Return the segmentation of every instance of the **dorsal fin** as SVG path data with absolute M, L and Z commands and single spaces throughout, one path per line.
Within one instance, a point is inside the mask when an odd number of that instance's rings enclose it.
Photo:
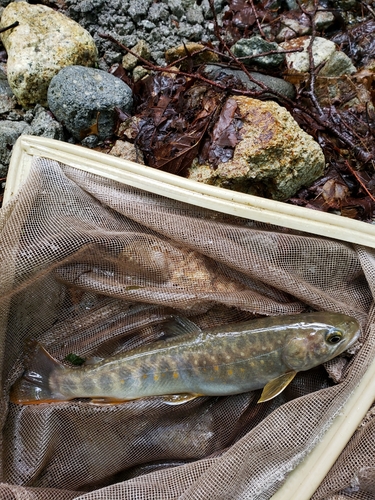
M 177 316 L 173 316 L 173 319 L 167 322 L 163 327 L 164 332 L 167 337 L 173 337 L 186 334 L 193 333 L 198 334 L 202 332 L 202 330 L 195 323 L 188 319 L 184 317 Z

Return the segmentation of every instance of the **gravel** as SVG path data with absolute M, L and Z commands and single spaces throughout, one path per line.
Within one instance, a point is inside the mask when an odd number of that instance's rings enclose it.
M 197 5 L 194 0 L 168 0 L 154 4 L 152 0 L 65 0 L 68 7 L 67 15 L 76 21 L 89 31 L 96 43 L 101 57 L 99 68 L 106 70 L 113 64 L 121 61 L 123 54 L 114 44 L 99 37 L 100 33 L 110 34 L 120 42 L 131 48 L 140 40 L 144 40 L 151 48 L 151 57 L 158 65 L 165 65 L 164 52 L 170 48 L 191 41 L 216 42 L 213 30 L 212 13 L 210 9 L 208 0 L 203 0 L 201 5 Z M 216 0 L 214 4 L 220 22 L 227 7 L 224 0 Z

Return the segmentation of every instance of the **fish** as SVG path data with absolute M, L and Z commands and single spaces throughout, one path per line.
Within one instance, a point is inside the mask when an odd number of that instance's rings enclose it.
M 165 329 L 171 331 L 172 336 L 105 359 L 96 360 L 78 367 L 70 367 L 53 358 L 40 343 L 35 343 L 32 357 L 26 365 L 26 370 L 10 390 L 10 401 L 17 404 L 35 404 L 60 402 L 83 398 L 94 404 L 117 404 L 145 397 L 160 396 L 167 404 L 181 404 L 201 396 L 225 396 L 263 389 L 259 402 L 268 401 L 282 392 L 299 371 L 305 371 L 328 361 L 347 350 L 360 336 L 360 327 L 356 319 L 343 314 L 330 312 L 313 312 L 291 315 L 258 318 L 242 322 L 202 330 L 189 319 L 175 316 Z

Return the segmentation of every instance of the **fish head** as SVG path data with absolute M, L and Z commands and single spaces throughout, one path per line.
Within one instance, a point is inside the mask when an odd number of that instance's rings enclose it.
M 291 334 L 290 339 L 286 344 L 283 350 L 283 360 L 290 369 L 297 371 L 305 371 L 326 362 L 347 350 L 358 339 L 360 332 L 360 327 L 357 321 L 352 317 L 337 313 L 318 313 L 311 322 L 307 321 L 299 323 Z

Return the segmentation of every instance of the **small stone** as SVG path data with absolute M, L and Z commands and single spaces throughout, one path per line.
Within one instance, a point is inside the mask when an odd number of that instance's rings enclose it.
M 201 24 L 204 22 L 204 18 L 202 8 L 196 4 L 194 4 L 194 5 L 188 8 L 186 12 L 186 18 L 187 22 L 193 25 L 197 24 Z
M 167 21 L 169 17 L 169 13 L 168 8 L 165 4 L 161 3 L 153 3 L 150 8 L 148 14 L 148 18 L 150 21 L 160 23 L 160 20 L 165 21 Z
M 62 125 L 55 120 L 48 111 L 38 104 L 35 108 L 34 113 L 34 117 L 31 123 L 31 135 L 32 135 L 50 138 L 62 141 L 64 140 L 64 134 Z
M 97 135 L 87 135 L 81 142 L 82 146 L 86 147 L 91 149 L 97 146 L 99 142 Z
M 31 130 L 30 125 L 23 121 L 19 121 L 15 122 L 6 120 L 2 120 L 0 123 L 0 177 L 5 177 L 7 173 L 11 155 L 11 146 L 13 146 L 20 135 L 25 134 L 30 134 Z
M 303 52 L 286 53 L 286 60 L 288 69 L 303 73 L 308 71 L 310 66 L 308 48 L 310 43 L 311 37 L 305 36 L 286 41 L 280 44 L 281 47 L 286 50 L 303 48 Z M 317 66 L 323 62 L 327 61 L 332 54 L 336 51 L 336 47 L 334 43 L 322 37 L 315 37 L 312 49 L 314 65 Z
M 141 66 L 136 66 L 133 71 L 133 74 L 132 72 L 134 82 L 136 82 L 140 80 L 149 74 L 150 74 L 150 71 L 145 68 L 144 68 Z
M 173 15 L 177 17 L 177 19 L 179 19 L 184 15 L 185 11 L 185 9 L 183 5 L 181 0 L 164 0 L 164 2 L 162 2 L 167 4 L 169 9 Z
M 130 50 L 136 54 L 147 60 L 149 60 L 151 56 L 150 46 L 143 40 L 139 40 L 138 43 Z M 139 61 L 137 57 L 130 53 L 125 54 L 122 59 L 122 64 L 125 70 L 133 70 L 136 66 Z
M 152 3 L 152 0 L 130 0 L 128 11 L 130 17 L 134 20 L 132 21 L 137 22 L 146 17 L 149 9 Z
M 65 125 L 74 137 L 81 140 L 88 135 L 96 135 L 101 140 L 111 136 L 114 130 L 116 119 L 115 106 L 126 112 L 130 111 L 133 102 L 131 89 L 123 81 L 107 72 L 101 70 L 79 66 L 70 66 L 62 69 L 52 80 L 48 90 L 48 101 L 49 107 L 58 120 Z
M 351 60 L 346 54 L 340 51 L 334 51 L 326 62 L 322 69 L 319 72 L 319 76 L 334 77 L 345 75 L 349 75 L 355 73 L 356 69 Z
M 149 32 L 156 28 L 156 24 L 147 19 L 140 21 L 140 24 L 144 30 Z
M 240 80 L 247 90 L 261 90 L 261 87 L 254 82 L 241 70 L 235 70 L 211 64 L 205 67 L 203 71 L 205 76 L 214 80 L 220 81 L 224 76 L 231 76 Z M 255 72 L 249 72 L 252 77 L 262 83 L 268 86 L 270 90 L 281 94 L 288 98 L 293 99 L 295 96 L 295 89 L 293 85 L 281 78 L 274 77 Z
M 280 16 L 280 23 L 282 28 L 276 37 L 276 42 L 281 42 L 286 40 L 293 39 L 297 36 L 299 37 L 305 35 L 311 34 L 311 24 L 309 19 L 305 14 L 301 14 L 297 20 L 294 16 L 291 17 L 287 14 Z
M 188 23 L 182 22 L 180 22 L 178 30 L 178 34 L 180 38 L 181 37 L 188 39 L 192 41 L 201 41 L 203 36 L 203 31 L 204 31 L 202 26 L 198 24 L 192 25 Z
M 257 64 L 263 67 L 273 67 L 278 66 L 284 62 L 285 56 L 283 53 L 279 54 L 271 54 L 267 56 L 255 57 L 248 57 L 271 51 L 279 50 L 278 44 L 273 42 L 269 42 L 258 36 L 254 36 L 248 39 L 240 39 L 233 45 L 231 49 L 234 55 L 239 58 L 246 58 L 241 60 L 245 64 Z
M 333 13 L 329 11 L 323 10 L 322 11 L 318 11 L 315 15 L 314 19 L 316 28 L 318 30 L 324 30 L 328 28 L 334 22 L 335 18 Z
M 219 60 L 218 56 L 214 53 L 209 50 L 204 50 L 205 46 L 198 43 L 191 42 L 180 46 L 169 49 L 165 52 L 165 58 L 168 64 L 188 55 L 187 52 L 192 55 L 194 63 L 198 65 L 209 62 L 218 62 Z M 180 65 L 182 69 L 188 67 L 189 63 L 189 60 L 186 60 Z M 194 52 L 203 51 L 204 52 L 200 52 L 194 56 Z
M 112 148 L 109 152 L 110 155 L 141 164 L 144 164 L 144 160 L 142 152 L 132 143 L 120 140 L 117 140 Z
M 235 147 L 232 158 L 225 162 L 219 163 L 216 169 L 208 169 L 207 165 L 203 165 L 203 173 L 199 174 L 199 167 L 195 166 L 192 173 L 197 180 L 200 175 L 204 182 L 235 190 L 247 192 L 251 194 L 279 200 L 284 200 L 292 196 L 303 186 L 307 186 L 323 174 L 325 166 L 325 158 L 319 145 L 305 132 L 301 129 L 287 110 L 272 101 L 262 101 L 242 96 L 230 97 L 235 101 L 238 107 L 236 113 L 241 116 L 242 126 L 240 130 L 241 139 Z
M 14 97 L 13 98 L 13 93 L 10 87 L 6 76 L 4 72 L 0 70 L 0 114 L 6 113 L 14 109 L 16 105 L 16 101 Z
M 47 89 L 52 78 L 63 67 L 75 64 L 93 66 L 97 59 L 97 50 L 91 35 L 77 23 L 60 13 L 44 5 L 33 5 L 23 2 L 12 2 L 3 11 L 0 27 L 9 25 L 16 21 L 20 22 L 18 27 L 2 32 L 0 36 L 8 55 L 8 79 L 10 86 L 18 101 L 24 107 L 32 107 L 37 103 L 47 106 Z

